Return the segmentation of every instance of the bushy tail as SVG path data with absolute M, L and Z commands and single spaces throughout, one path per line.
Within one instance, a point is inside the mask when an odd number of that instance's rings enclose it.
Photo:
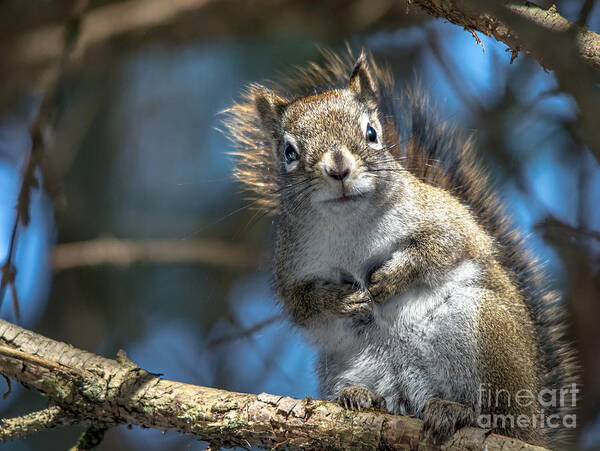
M 558 403 L 545 409 L 546 416 L 557 414 L 562 419 L 567 415 L 573 415 L 576 406 L 572 404 L 571 390 L 561 405 L 560 389 L 579 390 L 579 369 L 574 346 L 568 341 L 567 330 L 568 321 L 566 308 L 558 293 L 547 289 L 542 267 L 526 248 L 522 234 L 514 226 L 507 215 L 499 198 L 477 160 L 472 139 L 463 137 L 434 116 L 426 98 L 419 90 L 413 87 L 406 89 L 400 94 L 395 116 L 401 144 L 400 154 L 407 169 L 427 183 L 444 188 L 460 199 L 474 214 L 480 224 L 498 243 L 500 251 L 498 256 L 501 264 L 515 275 L 515 281 L 523 295 L 536 331 L 540 363 L 540 388 L 552 390 Z M 553 446 L 560 446 L 571 441 L 570 430 L 561 427 L 548 429 L 548 437 Z

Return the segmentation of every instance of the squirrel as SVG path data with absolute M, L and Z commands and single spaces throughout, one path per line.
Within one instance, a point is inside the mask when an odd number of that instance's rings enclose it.
M 436 118 L 425 95 L 415 88 L 396 89 L 391 70 L 363 51 L 358 58 L 325 50 L 322 63 L 310 63 L 279 83 L 270 85 L 252 84 L 226 114 L 226 135 L 236 145 L 234 174 L 247 188 L 254 204 L 276 216 L 274 282 L 285 311 L 318 350 L 317 368 L 320 396 L 351 409 L 375 408 L 423 419 L 422 439 L 441 444 L 463 426 L 479 426 L 535 444 L 556 446 L 569 435 L 578 387 L 576 355 L 566 338 L 564 309 L 557 294 L 544 288 L 541 267 L 528 252 L 477 161 L 472 141 Z

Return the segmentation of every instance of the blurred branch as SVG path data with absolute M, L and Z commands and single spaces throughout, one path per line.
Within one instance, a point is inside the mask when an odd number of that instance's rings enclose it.
M 13 302 L 13 309 L 17 320 L 19 320 L 20 314 L 18 295 L 15 284 L 16 274 L 16 268 L 13 263 L 16 244 L 16 239 L 19 222 L 18 213 L 13 225 L 9 242 L 9 247 L 7 256 L 4 262 L 0 268 L 0 307 L 1 309 L 6 292 L 6 288 L 10 286 Z
M 5 261 L 1 267 L 2 277 L 0 284 L 0 306 L 1 308 L 7 286 L 11 288 L 13 299 L 13 305 L 16 317 L 19 318 L 19 304 L 15 285 L 16 271 L 13 261 L 16 249 L 19 224 L 26 228 L 30 221 L 30 209 L 31 191 L 40 187 L 36 174 L 45 146 L 44 134 L 47 128 L 52 108 L 50 98 L 54 92 L 54 86 L 50 86 L 47 90 L 37 115 L 31 127 L 31 149 L 24 168 L 23 179 L 19 193 L 16 208 L 16 213 L 10 238 L 8 252 Z
M 589 16 L 589 15 L 593 9 L 595 4 L 595 0 L 585 0 L 582 6 L 577 23 L 582 26 L 586 26 Z
M 575 226 L 550 216 L 536 224 L 535 228 L 547 244 L 556 251 L 565 267 L 564 292 L 564 302 L 569 308 L 569 326 L 571 339 L 576 343 L 582 383 L 586 388 L 586 394 L 578 408 L 578 419 L 582 418 L 582 425 L 591 422 L 598 416 L 598 407 L 600 403 L 600 387 L 597 383 L 600 369 L 598 358 L 598 350 L 600 343 L 597 320 L 600 315 L 600 261 L 597 244 L 600 243 L 600 232 L 581 225 L 587 223 L 592 216 L 586 197 L 581 194 L 591 192 L 591 182 L 586 174 L 587 168 L 580 173 L 580 194 L 577 201 L 578 219 Z
M 392 415 L 372 410 L 360 411 L 346 410 L 337 404 L 308 398 L 302 400 L 266 394 L 256 395 L 231 392 L 165 380 L 138 367 L 122 355 L 116 360 L 107 359 L 52 340 L 4 321 L 0 320 L 0 344 L 45 360 L 50 360 L 67 370 L 63 371 L 49 370 L 46 365 L 37 365 L 34 359 L 24 359 L 0 353 L 0 373 L 36 389 L 56 403 L 56 407 L 47 410 L 48 420 L 37 421 L 41 426 L 50 427 L 71 424 L 74 417 L 82 424 L 100 424 L 104 425 L 135 424 L 146 427 L 195 435 L 216 447 L 253 446 L 283 449 L 440 449 L 418 439 L 423 421 L 414 418 Z M 477 428 L 463 428 L 444 444 L 446 450 L 471 449 L 495 449 L 529 451 L 540 451 L 544 449 Z M 4 420 L 0 440 L 18 436 L 6 426 L 17 427 L 17 420 Z M 65 421 L 61 409 L 70 413 L 72 417 Z M 30 414 L 32 420 L 40 414 Z
M 435 17 L 440 17 L 463 27 L 471 32 L 477 30 L 508 45 L 515 58 L 519 51 L 523 50 L 531 54 L 544 68 L 554 71 L 560 89 L 574 97 L 580 109 L 579 122 L 586 142 L 598 161 L 600 161 L 600 129 L 597 125 L 597 113 L 600 109 L 600 91 L 597 84 L 600 77 L 600 35 L 565 19 L 559 14 L 554 6 L 546 10 L 531 4 L 520 5 L 488 0 L 443 0 L 439 1 L 423 0 L 412 0 L 411 3 L 420 7 Z
M 59 244 L 53 249 L 51 258 L 53 271 L 60 271 L 80 267 L 104 265 L 117 265 L 124 266 L 136 263 L 155 263 L 160 264 L 183 263 L 201 263 L 236 268 L 257 268 L 268 261 L 267 253 L 263 250 L 246 246 L 213 240 L 195 240 L 191 241 L 177 240 L 131 240 L 103 237 L 91 241 Z
M 16 208 L 16 214 L 10 238 L 8 253 L 5 261 L 0 268 L 2 275 L 0 282 L 0 308 L 2 304 L 6 288 L 10 286 L 13 302 L 13 307 L 16 318 L 19 319 L 19 304 L 17 291 L 15 283 L 16 273 L 16 268 L 13 262 L 16 246 L 19 224 L 26 228 L 30 221 L 30 209 L 31 191 L 40 187 L 36 174 L 41 162 L 42 157 L 48 144 L 50 131 L 56 110 L 55 97 L 61 75 L 68 63 L 77 41 L 80 21 L 87 6 L 87 0 L 76 0 L 71 17 L 67 20 L 61 42 L 60 53 L 60 58 L 55 68 L 43 77 L 42 86 L 42 99 L 36 115 L 30 127 L 31 149 L 25 165 L 22 184 L 19 193 Z
M 96 448 L 102 441 L 104 437 L 105 433 L 109 428 L 108 426 L 99 424 L 92 424 L 80 437 L 76 445 L 68 451 L 74 451 L 91 450 Z
M 406 2 L 394 0 L 332 0 L 320 2 L 309 0 L 260 0 L 249 2 L 242 0 L 130 0 L 124 1 L 104 0 L 91 4 L 83 19 L 80 29 L 80 41 L 75 50 L 78 60 L 87 71 L 91 67 L 102 69 L 111 66 L 134 49 L 154 43 L 162 45 L 181 44 L 202 40 L 238 37 L 281 36 L 283 31 L 286 37 L 309 36 L 311 40 L 349 34 L 367 29 L 382 30 L 405 25 L 412 25 L 423 22 L 426 14 L 406 15 Z M 62 41 L 65 28 L 56 5 L 59 1 L 37 4 L 36 16 L 45 19 L 27 20 L 28 7 L 16 7 L 13 14 L 0 14 L 0 53 L 4 56 L 0 62 L 0 103 L 13 99 L 15 94 L 32 83 L 32 76 L 60 58 Z M 337 18 L 331 22 L 332 14 Z
M 75 57 L 80 57 L 85 53 L 86 49 L 99 43 L 128 32 L 145 29 L 172 21 L 180 15 L 184 15 L 191 11 L 200 9 L 213 0 L 171 0 L 167 2 L 160 0 L 131 0 L 107 5 L 90 10 L 83 19 L 81 25 L 81 35 L 73 53 Z M 60 24 L 46 26 L 15 38 L 11 45 L 16 64 L 33 64 L 51 60 L 59 57 L 62 51 L 62 38 L 64 31 L 64 26 Z
M 395 22 L 406 20 L 406 3 L 387 0 L 330 0 L 319 5 L 311 1 L 291 0 L 261 0 L 250 3 L 238 0 L 171 0 L 167 2 L 160 0 L 108 0 L 99 6 L 90 8 L 83 19 L 80 39 L 74 54 L 79 57 L 88 49 L 117 37 L 127 35 L 137 35 L 136 41 L 148 37 L 149 31 L 160 35 L 160 28 L 185 26 L 185 33 L 191 37 L 224 36 L 224 31 L 228 34 L 238 34 L 250 31 L 256 34 L 262 31 L 281 31 L 281 22 L 276 18 L 284 18 L 294 29 L 290 32 L 311 31 L 316 27 L 322 32 L 343 30 L 347 32 L 363 28 L 379 20 L 385 20 L 385 14 L 391 14 Z M 59 21 L 27 29 L 23 32 L 3 36 L 6 42 L 1 47 L 6 49 L 10 65 L 38 65 L 60 57 L 62 49 L 63 24 Z M 193 30 L 188 27 L 194 25 L 186 20 L 191 17 L 202 24 L 207 21 L 205 29 Z M 322 17 L 324 12 L 333 12 L 337 10 L 340 14 L 335 24 L 327 17 Z M 177 39 L 186 39 L 180 35 Z M 294 16 L 298 19 L 289 21 Z M 217 21 L 221 23 L 208 23 Z
M 215 347 L 234 341 L 241 339 L 247 338 L 253 335 L 272 324 L 281 320 L 286 316 L 282 313 L 278 313 L 267 318 L 257 323 L 252 326 L 221 337 L 212 340 L 207 343 L 207 348 L 211 348 Z
M 0 283 L 0 308 L 4 299 L 6 288 L 10 287 L 12 293 L 14 313 L 17 319 L 19 318 L 19 305 L 15 283 L 16 271 L 13 261 L 16 249 L 19 224 L 26 228 L 30 221 L 30 207 L 31 191 L 40 187 L 36 174 L 44 150 L 47 131 L 53 108 L 52 99 L 57 79 L 49 83 L 34 121 L 30 129 L 31 141 L 31 149 L 26 161 L 23 175 L 23 179 L 19 193 L 16 208 L 16 214 L 12 228 L 8 251 L 6 258 L 0 269 L 2 276 Z
M 570 239 L 581 238 L 587 239 L 591 238 L 600 241 L 600 232 L 588 229 L 580 226 L 576 227 L 570 225 L 548 215 L 542 222 L 538 223 L 535 227 L 536 230 L 540 230 L 547 239 L 556 244 L 562 242 L 567 244 Z

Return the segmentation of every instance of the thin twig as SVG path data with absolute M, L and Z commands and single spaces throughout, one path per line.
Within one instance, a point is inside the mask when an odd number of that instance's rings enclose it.
M 430 29 L 428 43 L 429 47 L 443 72 L 446 76 L 447 80 L 451 83 L 455 91 L 467 107 L 476 118 L 483 108 L 473 96 L 468 95 L 464 88 L 464 85 L 458 81 L 459 69 L 449 61 L 449 59 L 445 57 L 446 52 L 441 48 L 439 35 L 434 31 Z
M 581 226 L 575 227 L 561 221 L 552 217 L 547 217 L 546 219 L 535 226 L 535 229 L 540 230 L 548 234 L 552 234 L 554 232 L 559 231 L 561 235 L 575 237 L 593 239 L 600 241 L 600 231 L 591 230 Z
M 102 441 L 106 432 L 110 428 L 106 425 L 99 424 L 101 425 L 92 424 L 80 437 L 76 445 L 72 447 L 69 451 L 77 451 L 90 450 L 96 448 Z
M 257 323 L 250 327 L 212 340 L 207 343 L 207 348 L 212 348 L 234 341 L 250 337 L 266 327 L 283 319 L 285 314 L 281 313 L 278 313 L 267 318 Z
M 14 286 L 14 282 L 16 277 L 16 269 L 12 262 L 14 253 L 14 249 L 16 245 L 16 236 L 19 222 L 18 215 L 14 222 L 9 243 L 9 250 L 5 262 L 0 269 L 1 274 L 0 285 L 0 309 L 1 309 L 5 295 L 7 286 Z M 18 322 L 18 314 L 15 312 Z
M 65 371 L 65 367 L 50 360 L 40 357 L 36 356 L 32 354 L 23 352 L 16 349 L 5 346 L 0 345 L 0 356 L 12 358 L 25 362 L 43 367 L 50 370 Z
M 30 221 L 29 207 L 30 209 L 30 194 L 32 189 L 40 187 L 35 176 L 35 171 L 38 165 L 39 154 L 41 153 L 41 140 L 37 137 L 41 135 L 35 126 L 32 129 L 32 148 L 27 161 L 24 172 L 23 180 L 18 197 L 17 207 L 9 244 L 9 248 L 7 256 L 1 268 L 2 276 L 0 284 L 0 309 L 6 293 L 6 290 L 9 286 L 13 295 L 13 305 L 15 305 L 15 316 L 19 322 L 18 298 L 16 296 L 17 291 L 15 286 L 16 272 L 16 268 L 13 261 L 14 259 L 17 242 L 18 229 L 20 224 L 26 227 Z M 37 116 L 40 117 L 42 109 L 40 106 L 40 114 Z M 36 124 L 41 121 L 36 120 Z
M 12 390 L 11 380 L 7 377 L 4 375 L 2 375 L 7 384 L 7 390 L 6 392 L 2 394 L 2 399 L 6 399 L 10 394 Z
M 78 0 L 75 4 L 72 15 L 66 22 L 63 40 L 63 48 L 60 60 L 53 76 L 46 79 L 41 102 L 36 115 L 30 127 L 31 149 L 25 165 L 21 187 L 18 196 L 15 219 L 13 224 L 7 257 L 0 268 L 2 275 L 0 282 L 0 310 L 6 293 L 6 289 L 10 287 L 12 296 L 14 313 L 18 322 L 20 318 L 18 294 L 15 282 L 17 269 L 14 264 L 14 259 L 19 226 L 28 227 L 30 220 L 31 194 L 32 190 L 41 187 L 36 174 L 47 146 L 48 136 L 55 114 L 56 106 L 54 102 L 61 75 L 65 70 L 71 53 L 76 44 L 80 29 L 80 22 L 88 4 L 88 0 Z
M 583 4 L 578 18 L 577 23 L 582 26 L 586 26 L 589 16 L 595 5 L 595 0 L 585 0 L 584 4 Z
M 471 33 L 471 34 L 474 38 L 477 44 L 481 46 L 483 53 L 485 53 L 485 47 L 483 43 L 475 31 L 471 28 L 465 28 L 466 30 L 467 31 Z
M 74 424 L 79 422 L 74 416 L 67 414 L 60 406 L 53 406 L 48 408 L 19 417 L 8 419 L 0 419 L 0 441 L 12 440 L 21 437 L 27 436 L 33 433 L 52 428 Z

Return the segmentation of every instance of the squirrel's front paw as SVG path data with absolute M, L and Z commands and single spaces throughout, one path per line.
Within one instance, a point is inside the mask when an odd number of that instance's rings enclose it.
M 324 298 L 326 310 L 340 316 L 351 316 L 364 315 L 372 313 L 372 303 L 368 292 L 350 283 L 346 283 L 340 285 L 329 282 L 320 281 L 318 288 L 327 294 Z
M 343 316 L 353 316 L 371 314 L 372 312 L 372 303 L 368 293 L 362 291 L 356 291 L 341 298 L 332 309 L 334 313 Z
M 376 396 L 367 388 L 359 386 L 348 386 L 341 389 L 338 395 L 337 402 L 347 409 L 358 410 L 372 408 L 383 410 L 386 410 L 386 403 L 384 398 L 380 396 Z
M 430 440 L 434 445 L 439 445 L 443 443 L 459 429 L 463 427 L 475 424 L 475 408 L 471 405 L 464 405 L 456 402 L 448 401 L 437 398 L 431 398 L 426 401 L 423 412 L 423 418 L 424 422 L 421 432 L 421 440 Z
M 394 293 L 396 291 L 391 288 L 395 287 L 394 280 L 385 265 L 372 273 L 369 279 L 369 284 L 368 289 L 374 302 L 381 303 L 387 301 Z

